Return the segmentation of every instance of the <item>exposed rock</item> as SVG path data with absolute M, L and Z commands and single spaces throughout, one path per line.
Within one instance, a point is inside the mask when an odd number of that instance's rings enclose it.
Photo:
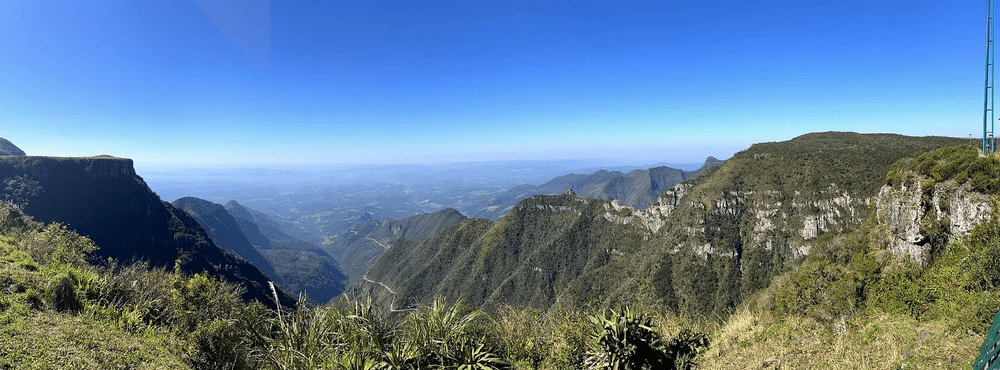
M 4 138 L 0 137 L 0 156 L 26 156 L 26 153 L 11 142 Z
M 888 249 L 897 255 L 909 254 L 918 264 L 924 264 L 935 243 L 945 243 L 952 238 L 966 235 L 971 228 L 991 217 L 991 201 L 988 195 L 972 191 L 970 184 L 960 185 L 953 181 L 948 181 L 934 184 L 927 203 L 924 198 L 927 192 L 921 184 L 920 178 L 908 186 L 904 183 L 897 188 L 886 185 L 880 191 L 876 200 L 877 221 L 888 229 L 890 236 L 888 243 Z M 932 240 L 931 232 L 948 238 L 941 240 Z

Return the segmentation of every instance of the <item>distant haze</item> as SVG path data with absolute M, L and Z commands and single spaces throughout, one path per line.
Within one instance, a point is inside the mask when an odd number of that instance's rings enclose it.
M 303 186 L 322 186 L 388 184 L 402 184 L 420 186 L 491 188 L 510 187 L 520 185 L 539 185 L 556 177 L 572 173 L 584 174 L 603 169 L 625 172 L 665 165 L 670 167 L 687 170 L 698 169 L 704 162 L 703 158 L 699 163 L 670 163 L 624 164 L 619 162 L 603 160 L 525 161 L 499 161 L 460 163 L 442 163 L 395 165 L 345 165 L 331 164 L 237 167 L 140 166 L 136 164 L 138 174 L 165 200 L 172 201 L 185 196 L 195 196 L 219 203 L 224 203 L 241 195 L 261 195 L 284 190 L 294 191 Z

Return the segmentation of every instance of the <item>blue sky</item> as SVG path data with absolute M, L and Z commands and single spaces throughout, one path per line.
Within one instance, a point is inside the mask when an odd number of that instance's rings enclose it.
M 133 158 L 138 165 L 239 165 L 273 163 L 422 163 L 522 159 L 609 159 L 639 162 L 699 162 L 709 155 L 725 158 L 755 142 L 785 140 L 808 132 L 836 130 L 967 137 L 981 128 L 986 1 L 978 1 L 598 1 L 244 1 L 0 1 L 0 133 L 32 155 L 66 156 L 108 154 Z

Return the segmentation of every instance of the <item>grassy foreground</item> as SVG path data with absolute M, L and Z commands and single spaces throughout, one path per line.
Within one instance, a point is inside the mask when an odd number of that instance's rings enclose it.
M 41 226 L 7 205 L 0 208 L 0 332 L 0 368 L 34 369 L 65 368 L 123 368 L 146 369 L 209 368 L 306 369 L 406 369 L 429 368 L 476 369 L 553 369 L 608 368 L 616 361 L 628 368 L 719 368 L 832 369 L 903 368 L 968 368 L 983 342 L 983 323 L 964 321 L 977 315 L 971 311 L 936 316 L 893 311 L 891 302 L 856 301 L 852 314 L 830 320 L 827 312 L 840 306 L 831 302 L 799 312 L 774 302 L 792 289 L 799 297 L 808 292 L 793 281 L 809 277 L 810 263 L 784 276 L 723 321 L 694 323 L 663 311 L 582 312 L 563 309 L 547 311 L 508 307 L 490 315 L 438 300 L 428 307 L 393 313 L 364 299 L 341 300 L 329 306 L 271 310 L 258 303 L 247 304 L 239 300 L 239 290 L 209 277 L 149 268 L 142 264 L 123 266 L 110 262 L 91 266 L 83 257 L 95 246 L 58 225 Z M 936 267 L 911 276 L 913 284 L 926 284 Z M 954 255 L 937 261 L 969 260 L 986 256 Z M 977 297 L 994 294 L 990 290 L 962 289 Z M 971 250 L 953 242 L 952 254 Z M 877 279 L 889 279 L 891 268 L 884 268 Z M 973 237 L 991 228 L 986 224 L 975 231 Z M 886 261 L 886 266 L 906 262 Z
M 33 221 L 10 204 L 0 203 L 0 369 L 103 368 L 152 369 L 581 369 L 761 368 L 772 369 L 931 369 L 970 368 L 1000 301 L 1000 200 L 990 220 L 930 252 L 925 266 L 886 251 L 887 230 L 870 219 L 852 234 L 818 240 L 805 259 L 742 302 L 734 314 L 709 322 L 694 322 L 654 307 L 601 311 L 559 307 L 547 311 L 505 306 L 488 315 L 441 299 L 413 310 L 395 311 L 374 305 L 368 298 L 342 299 L 327 306 L 269 309 L 263 304 L 242 302 L 239 288 L 203 274 L 190 275 L 146 265 L 87 260 L 98 246 L 57 224 L 46 225 Z M 1000 173 L 1000 161 L 955 148 L 931 152 L 896 165 L 886 181 L 921 181 L 924 189 L 968 183 L 977 190 L 995 194 L 1000 185 L 991 174 Z M 928 231 L 940 229 L 928 222 Z
M 0 368 L 29 369 L 90 368 L 165 369 L 402 369 L 609 368 L 692 368 L 709 341 L 706 335 L 680 327 L 681 320 L 629 310 L 586 314 L 568 310 L 541 311 L 509 308 L 491 316 L 438 298 L 428 306 L 404 311 L 393 311 L 374 305 L 370 299 L 341 299 L 330 305 L 271 309 L 258 302 L 243 303 L 240 289 L 205 274 L 190 275 L 140 263 L 123 265 L 113 261 L 88 261 L 88 257 L 98 246 L 58 224 L 44 225 L 32 220 L 12 204 L 0 203 Z

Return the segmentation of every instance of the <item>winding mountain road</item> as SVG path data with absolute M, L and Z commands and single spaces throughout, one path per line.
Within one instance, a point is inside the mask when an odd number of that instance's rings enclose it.
M 381 242 L 376 239 L 372 238 L 369 236 L 365 236 L 366 239 L 374 242 L 384 248 L 384 250 L 387 250 L 391 247 Z
M 383 283 L 382 282 L 374 281 L 368 278 L 366 274 L 362 277 L 365 281 L 383 286 L 386 289 L 391 293 L 395 295 L 397 293 L 393 291 L 393 290 Z

